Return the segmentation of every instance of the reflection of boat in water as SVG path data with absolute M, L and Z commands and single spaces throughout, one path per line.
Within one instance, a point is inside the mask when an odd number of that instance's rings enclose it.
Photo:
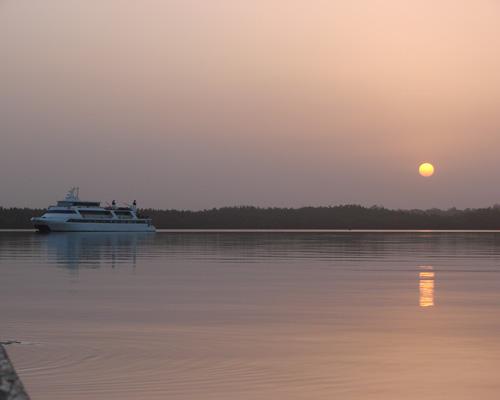
M 110 207 L 101 207 L 100 202 L 86 201 L 80 201 L 78 188 L 73 188 L 69 192 L 64 200 L 58 201 L 56 206 L 49 206 L 45 214 L 40 217 L 35 217 L 31 220 L 35 228 L 42 232 L 150 232 L 154 232 L 155 229 L 150 218 L 145 217 L 138 215 L 137 205 L 135 199 L 132 206 L 122 207 L 117 207 L 114 200 Z
M 147 233 L 136 232 L 99 232 L 95 233 L 83 232 L 77 232 L 69 234 L 62 233 L 46 236 L 45 242 L 49 258 L 53 259 L 55 263 L 70 269 L 77 269 L 81 267 L 96 268 L 102 266 L 109 266 L 113 267 L 120 264 L 135 266 L 136 264 L 137 254 L 141 244 L 149 241 L 154 237 Z

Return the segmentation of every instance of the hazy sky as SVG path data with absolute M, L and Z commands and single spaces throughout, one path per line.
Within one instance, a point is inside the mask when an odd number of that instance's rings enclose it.
M 117 0 L 0 0 L 0 205 L 45 206 L 63 196 L 68 188 L 77 184 L 86 200 L 139 200 L 141 206 L 196 209 L 228 205 L 294 206 L 354 203 L 402 208 L 473 207 L 500 203 L 500 1 L 489 0 Z M 437 167 L 434 178 L 418 177 L 418 163 L 430 160 Z

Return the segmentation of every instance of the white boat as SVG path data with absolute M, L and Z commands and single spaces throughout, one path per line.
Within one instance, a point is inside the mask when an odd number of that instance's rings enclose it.
M 32 218 L 31 220 L 35 228 L 41 232 L 153 232 L 156 230 L 150 218 L 144 217 L 138 214 L 137 205 L 135 199 L 132 206 L 122 207 L 116 206 L 116 202 L 113 200 L 112 205 L 107 207 L 101 207 L 100 202 L 90 201 L 81 201 L 79 198 L 79 188 L 72 188 L 68 193 L 63 201 L 57 201 L 57 205 L 48 207 L 47 211 L 42 216 Z

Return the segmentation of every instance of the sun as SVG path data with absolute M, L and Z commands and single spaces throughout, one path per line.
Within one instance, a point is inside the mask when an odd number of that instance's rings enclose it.
M 435 171 L 435 169 L 433 165 L 429 163 L 422 163 L 419 167 L 419 174 L 424 177 L 429 177 L 433 175 Z

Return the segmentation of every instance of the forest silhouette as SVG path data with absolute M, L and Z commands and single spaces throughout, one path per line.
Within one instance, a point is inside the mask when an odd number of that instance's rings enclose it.
M 228 207 L 210 209 L 198 211 L 180 210 L 141 209 L 139 214 L 151 217 L 155 226 L 160 229 L 452 229 L 500 229 L 500 206 L 496 205 L 488 208 L 468 209 L 461 210 L 453 208 L 446 210 L 435 209 L 423 210 L 393 210 L 378 206 L 368 207 L 357 205 L 342 205 L 338 206 L 290 208 L 262 208 L 250 206 Z M 0 229 L 31 229 L 30 217 L 44 214 L 45 209 L 15 208 L 0 208 Z

